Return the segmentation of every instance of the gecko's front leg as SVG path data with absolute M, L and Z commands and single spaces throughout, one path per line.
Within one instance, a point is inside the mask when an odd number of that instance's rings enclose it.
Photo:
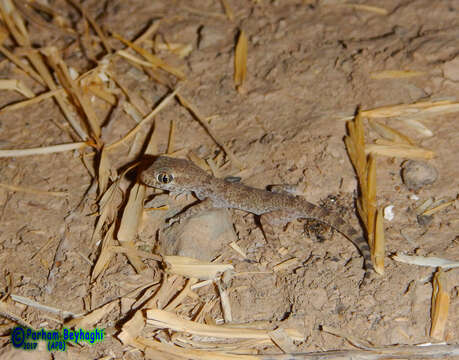
M 192 205 L 185 210 L 174 216 L 168 219 L 167 222 L 168 226 L 172 226 L 171 225 L 176 222 L 180 222 L 179 223 L 187 218 L 192 216 L 203 211 L 209 210 L 215 208 L 210 198 L 207 198 L 202 201 L 196 204 Z

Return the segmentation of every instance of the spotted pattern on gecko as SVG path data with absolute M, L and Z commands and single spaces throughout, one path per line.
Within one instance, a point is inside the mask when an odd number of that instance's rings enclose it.
M 283 226 L 296 219 L 315 219 L 327 224 L 341 233 L 355 245 L 364 258 L 365 278 L 371 269 L 370 250 L 365 238 L 361 235 L 338 214 L 317 206 L 300 197 L 285 193 L 278 193 L 250 187 L 241 183 L 229 182 L 210 175 L 190 161 L 182 159 L 160 156 L 151 162 L 145 163 L 140 174 L 140 181 L 146 185 L 168 191 L 173 194 L 188 193 L 194 193 L 201 202 L 189 208 L 170 219 L 169 223 L 183 220 L 199 212 L 213 208 L 233 208 L 249 212 L 259 216 L 263 232 L 268 239 L 273 237 L 274 232 L 271 226 Z

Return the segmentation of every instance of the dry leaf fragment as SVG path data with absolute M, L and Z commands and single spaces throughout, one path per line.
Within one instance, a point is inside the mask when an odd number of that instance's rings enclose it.
M 117 239 L 122 242 L 132 241 L 135 240 L 142 217 L 143 211 L 143 204 L 145 196 L 146 186 L 141 184 L 136 183 L 132 188 L 129 194 L 129 197 L 121 219 L 119 229 L 117 235 Z
M 441 268 L 439 268 L 435 274 L 433 280 L 432 308 L 431 311 L 431 323 L 430 336 L 438 340 L 444 340 L 444 331 L 447 323 L 449 306 L 450 298 L 446 290 L 447 286 L 445 276 Z
M 115 223 L 112 223 L 109 229 L 105 235 L 100 246 L 100 252 L 95 265 L 92 272 L 91 277 L 91 281 L 94 281 L 102 272 L 106 270 L 113 256 L 113 252 L 109 249 L 114 240 L 114 236 L 113 236 L 115 228 Z
M 235 51 L 235 62 L 234 64 L 235 68 L 234 73 L 234 80 L 237 90 L 242 86 L 244 82 L 246 77 L 247 67 L 247 51 L 248 45 L 246 36 L 243 30 L 241 30 L 239 36 Z
M 135 251 L 134 239 L 136 237 L 143 213 L 143 206 L 146 188 L 143 184 L 136 183 L 130 191 L 129 198 L 122 216 L 119 229 L 117 234 L 117 238 L 120 242 L 122 246 L 133 251 L 127 251 L 126 255 L 138 273 L 146 269 L 146 265 L 141 260 Z
M 121 333 L 117 336 L 123 344 L 132 344 L 133 340 L 139 336 L 145 326 L 145 320 L 142 311 L 138 310 L 131 319 L 126 322 L 122 327 Z
M 377 211 L 375 228 L 374 245 L 372 253 L 372 263 L 373 261 L 375 271 L 380 275 L 384 274 L 384 268 L 385 246 L 385 242 L 383 222 L 384 217 L 383 216 L 384 210 L 385 209 L 381 208 Z
M 455 261 L 437 257 L 410 256 L 404 254 L 400 254 L 396 253 L 398 254 L 392 256 L 392 259 L 399 262 L 421 266 L 440 267 L 444 269 L 455 268 L 459 267 L 459 261 Z

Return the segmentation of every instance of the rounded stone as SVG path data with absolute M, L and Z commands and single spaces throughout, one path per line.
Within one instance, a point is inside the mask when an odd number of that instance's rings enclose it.
M 214 210 L 204 211 L 188 218 L 164 230 L 160 246 L 162 255 L 173 255 L 190 257 L 204 261 L 211 261 L 221 253 L 224 246 L 233 241 L 237 241 L 237 237 L 233 227 L 232 219 L 229 213 L 226 209 L 216 209 Z
M 425 186 L 433 183 L 437 180 L 438 176 L 438 172 L 434 166 L 425 162 L 419 161 L 409 160 L 404 163 L 402 167 L 402 178 L 404 183 L 408 188 L 413 190 L 417 190 Z

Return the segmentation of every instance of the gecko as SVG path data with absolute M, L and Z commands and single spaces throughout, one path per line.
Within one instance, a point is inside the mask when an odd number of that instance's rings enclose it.
M 230 208 L 237 209 L 252 213 L 260 217 L 260 222 L 265 238 L 274 238 L 273 226 L 284 226 L 295 219 L 314 219 L 329 225 L 350 240 L 357 248 L 363 257 L 365 273 L 364 282 L 372 269 L 369 245 L 363 236 L 343 219 L 340 215 L 313 204 L 303 198 L 284 192 L 273 192 L 248 186 L 238 182 L 232 182 L 215 177 L 188 160 L 164 156 L 160 156 L 149 162 L 144 162 L 139 176 L 140 182 L 148 186 L 168 191 L 172 194 L 193 193 L 201 202 L 188 208 L 184 211 L 169 219 L 169 225 L 175 222 L 179 222 L 202 211 L 214 208 Z

